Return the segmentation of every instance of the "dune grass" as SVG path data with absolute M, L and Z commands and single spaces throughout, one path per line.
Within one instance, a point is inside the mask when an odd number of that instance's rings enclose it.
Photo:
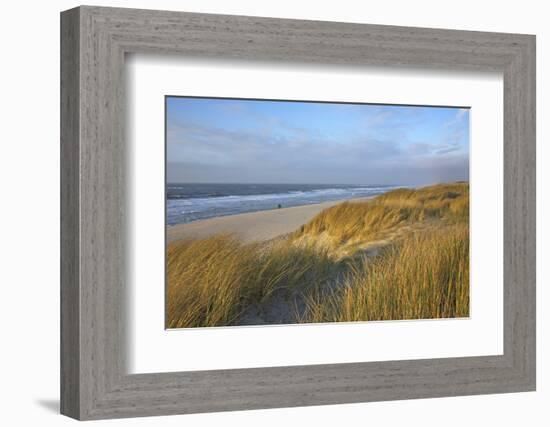
M 467 225 L 459 224 L 440 229 L 410 234 L 397 244 L 389 247 L 382 254 L 371 260 L 365 260 L 352 268 L 336 291 L 329 294 L 311 293 L 307 296 L 307 308 L 300 321 L 309 323 L 324 322 L 413 319 L 465 317 L 469 316 L 469 234 Z
M 327 209 L 289 236 L 267 244 L 241 242 L 231 235 L 220 235 L 205 239 L 174 242 L 167 247 L 167 327 L 174 328 L 235 325 L 250 305 L 268 304 L 275 293 L 287 295 L 289 310 L 295 310 L 295 322 L 324 322 L 462 317 L 469 314 L 469 192 L 467 183 L 454 183 L 416 189 L 398 189 L 365 202 L 344 202 Z M 365 247 L 384 238 L 384 247 L 374 256 L 368 255 Z M 352 256 L 341 257 L 342 246 L 352 251 Z M 296 310 L 296 301 L 301 301 L 300 310 Z
M 361 202 L 345 202 L 334 206 L 323 211 L 307 224 L 303 226 L 293 235 L 294 240 L 310 236 L 316 238 L 324 233 L 334 248 L 349 241 L 372 240 L 383 237 L 389 232 L 405 225 L 416 225 L 429 222 L 447 223 L 468 221 L 469 203 L 469 187 L 466 182 L 426 187 L 417 190 L 407 189 L 400 189 L 389 192 L 367 201 Z
M 298 248 L 284 241 L 265 249 L 259 244 L 244 244 L 231 235 L 219 235 L 207 239 L 183 241 L 171 244 L 167 247 L 167 324 L 169 328 L 220 326 L 234 325 L 248 305 L 264 303 L 277 289 L 292 293 L 298 288 L 306 290 L 308 286 L 322 283 L 328 278 L 333 266 L 326 252 L 305 248 Z

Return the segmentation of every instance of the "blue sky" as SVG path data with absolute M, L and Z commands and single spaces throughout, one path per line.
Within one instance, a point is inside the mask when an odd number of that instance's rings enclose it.
M 166 102 L 167 110 L 167 177 L 169 182 L 367 184 L 389 184 L 418 185 L 469 179 L 469 110 L 460 108 L 351 104 L 168 97 Z

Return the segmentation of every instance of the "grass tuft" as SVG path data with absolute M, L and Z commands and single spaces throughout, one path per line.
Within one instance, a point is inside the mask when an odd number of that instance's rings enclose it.
M 443 229 L 409 235 L 398 244 L 390 247 L 374 259 L 366 260 L 352 268 L 338 290 L 330 295 L 314 293 L 308 296 L 306 313 L 299 319 L 303 322 L 327 322 L 418 319 L 465 317 L 469 316 L 469 238 L 468 227 L 462 224 L 450 226 Z
M 327 253 L 309 248 L 299 248 L 284 241 L 266 248 L 259 244 L 243 244 L 232 235 L 219 235 L 207 239 L 182 241 L 168 245 L 167 252 L 167 324 L 169 328 L 220 326 L 226 326 L 235 324 L 244 310 L 252 304 L 262 304 L 278 290 L 293 294 L 297 288 L 304 289 L 310 284 L 321 283 L 326 280 L 332 270 L 333 264 Z
M 311 237 L 316 238 L 321 234 L 326 234 L 334 247 L 340 246 L 350 241 L 379 239 L 405 225 L 419 225 L 437 221 L 447 223 L 468 221 L 469 201 L 469 187 L 467 183 L 450 184 L 431 186 L 416 190 L 410 189 L 398 189 L 376 197 L 371 200 L 360 202 L 352 201 L 339 204 L 325 210 L 319 214 L 311 221 L 299 229 L 294 235 L 294 239 Z

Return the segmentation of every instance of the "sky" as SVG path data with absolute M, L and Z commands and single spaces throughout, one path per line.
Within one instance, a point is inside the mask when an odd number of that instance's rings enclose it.
M 469 108 L 355 104 L 175 97 L 166 97 L 167 181 L 173 183 L 298 183 L 303 184 L 420 185 L 469 179 Z

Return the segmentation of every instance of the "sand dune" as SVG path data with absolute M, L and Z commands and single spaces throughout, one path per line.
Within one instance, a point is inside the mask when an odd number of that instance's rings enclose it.
M 310 221 L 314 217 L 323 210 L 344 201 L 341 200 L 308 205 L 240 214 L 214 218 L 167 227 L 167 243 L 182 239 L 193 238 L 202 238 L 221 233 L 234 233 L 246 242 L 259 241 L 265 241 L 291 232 Z M 352 199 L 356 201 L 369 199 L 367 198 Z
M 469 188 L 467 183 L 451 183 L 415 189 L 400 189 L 378 196 L 374 202 L 343 204 L 336 202 L 223 217 L 170 228 L 169 237 L 199 237 L 167 246 L 167 323 L 169 328 L 275 324 L 427 319 L 469 316 Z M 246 242 L 227 236 L 210 236 L 222 232 L 234 232 L 244 238 Z M 276 237 L 274 241 L 258 244 L 254 241 Z

